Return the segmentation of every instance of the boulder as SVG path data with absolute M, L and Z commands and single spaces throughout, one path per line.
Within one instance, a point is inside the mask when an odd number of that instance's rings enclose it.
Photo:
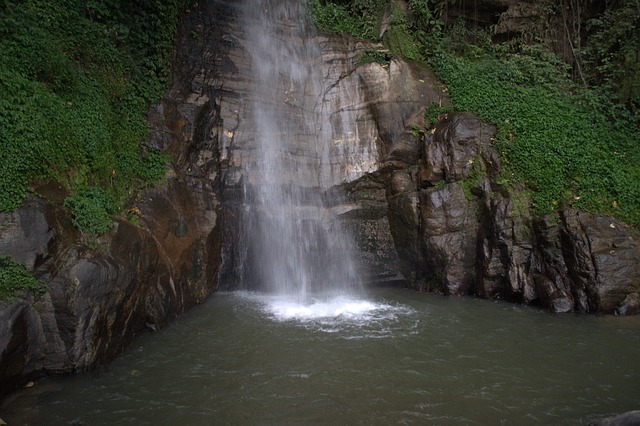
M 631 411 L 617 415 L 590 422 L 588 426 L 635 426 L 640 425 L 640 410 L 634 410 L 636 411 Z

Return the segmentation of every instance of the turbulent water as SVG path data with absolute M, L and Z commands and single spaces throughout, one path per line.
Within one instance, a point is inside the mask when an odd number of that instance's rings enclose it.
M 255 145 L 252 159 L 244 161 L 245 202 L 247 206 L 244 221 L 246 239 L 241 244 L 247 245 L 246 280 L 253 282 L 251 287 L 291 297 L 298 301 L 330 294 L 355 294 L 359 288 L 358 273 L 353 263 L 350 236 L 341 228 L 331 207 L 335 202 L 336 191 L 325 191 L 338 182 L 328 159 L 333 135 L 351 127 L 356 128 L 355 123 L 340 122 L 341 129 L 333 129 L 328 123 L 327 113 L 323 107 L 323 96 L 327 88 L 323 87 L 321 50 L 311 35 L 312 28 L 306 23 L 305 2 L 274 0 L 248 0 L 239 8 L 249 42 L 245 46 L 251 58 L 254 77 L 251 93 L 251 112 L 247 119 L 253 123 Z
M 367 298 L 343 298 L 331 302 L 319 301 L 298 305 L 280 296 L 255 293 L 220 293 L 159 333 L 143 336 L 112 364 L 78 377 L 41 382 L 12 396 L 0 409 L 0 416 L 10 424 L 54 425 L 173 424 L 198 425 L 239 424 L 355 424 L 378 425 L 403 424 L 440 425 L 583 425 L 596 418 L 640 408 L 640 318 L 555 315 L 524 307 L 467 298 L 448 298 L 399 289 L 373 289 Z

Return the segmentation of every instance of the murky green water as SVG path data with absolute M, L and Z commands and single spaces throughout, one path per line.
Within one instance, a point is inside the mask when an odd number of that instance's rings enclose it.
M 158 333 L 141 337 L 114 363 L 83 376 L 40 382 L 8 399 L 0 411 L 9 424 L 55 425 L 66 424 L 104 425 L 108 424 L 199 425 L 236 424 L 432 424 L 452 425 L 469 424 L 585 424 L 598 417 L 640 408 L 640 318 L 601 317 L 557 315 L 518 306 L 472 299 L 447 298 L 398 289 L 374 289 L 366 300 L 335 300 L 303 307 L 273 298 L 245 293 L 221 293 Z

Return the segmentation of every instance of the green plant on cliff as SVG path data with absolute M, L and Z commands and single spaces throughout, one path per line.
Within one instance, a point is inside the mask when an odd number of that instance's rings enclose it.
M 45 293 L 47 288 L 45 283 L 34 278 L 27 270 L 24 265 L 7 256 L 0 256 L 0 301 L 10 301 L 14 299 L 19 292 L 28 292 L 34 295 Z
M 606 93 L 613 93 L 616 99 L 630 108 L 636 115 L 637 121 L 640 107 L 640 30 L 640 4 L 635 0 L 621 0 L 616 7 L 607 8 L 603 14 L 588 20 L 587 25 L 588 33 L 586 45 L 581 53 L 581 58 L 584 62 L 586 73 L 586 77 L 591 85 Z
M 473 190 L 479 189 L 482 183 L 486 176 L 486 171 L 482 168 L 480 156 L 476 156 L 476 157 L 472 159 L 470 170 L 466 178 L 459 182 L 464 192 L 466 200 L 473 200 Z
M 109 215 L 116 212 L 118 207 L 117 201 L 106 191 L 97 187 L 87 187 L 80 189 L 76 189 L 73 194 L 66 198 L 64 204 L 71 211 L 73 223 L 79 230 L 86 234 L 93 235 L 99 235 L 108 231 L 112 225 L 112 221 Z
M 476 112 L 481 118 L 498 126 L 498 133 L 495 143 L 503 158 L 503 174 L 526 185 L 532 192 L 533 214 L 544 214 L 563 206 L 571 206 L 588 211 L 595 211 L 614 215 L 630 223 L 640 224 L 640 135 L 627 120 L 611 120 L 591 93 L 582 91 L 579 95 L 572 95 L 559 87 L 539 84 L 544 75 L 536 74 L 536 67 L 522 66 L 523 62 L 487 54 L 481 57 L 472 58 L 443 55 L 433 62 L 434 69 L 447 85 L 456 108 Z
M 79 207 L 88 186 L 104 193 L 114 200 L 114 212 L 137 189 L 163 176 L 162 169 L 167 157 L 142 146 L 146 138 L 146 107 L 161 96 L 167 83 L 168 61 L 181 7 L 182 0 L 167 0 L 159 2 L 114 0 L 40 0 L 12 1 L 0 1 L 0 98 L 0 200 L 0 211 L 7 211 L 19 207 L 35 181 L 56 180 L 70 195 L 68 206 L 75 206 L 74 217 L 78 224 L 86 221 L 80 220 Z M 91 226 L 94 232 L 105 227 Z
M 414 37 L 410 21 L 408 17 L 401 7 L 394 3 L 393 4 L 391 15 L 388 28 L 383 37 L 383 42 L 393 54 L 411 60 L 417 60 L 422 59 L 420 50 L 417 41 Z
M 354 0 L 346 2 L 341 2 L 317 0 L 312 0 L 311 5 L 311 11 L 313 19 L 317 27 L 322 30 L 339 34 L 348 34 L 360 38 L 374 40 L 378 37 L 378 33 L 383 12 L 388 0 Z
M 374 63 L 378 63 L 384 65 L 390 64 L 391 58 L 388 52 L 386 51 L 371 49 L 366 49 L 358 58 L 357 63 L 359 64 Z
M 424 121 L 424 125 L 425 129 L 430 129 L 436 126 L 441 118 L 447 114 L 453 112 L 453 108 L 449 106 L 445 106 L 439 105 L 434 103 L 429 106 L 425 110 L 423 114 Z

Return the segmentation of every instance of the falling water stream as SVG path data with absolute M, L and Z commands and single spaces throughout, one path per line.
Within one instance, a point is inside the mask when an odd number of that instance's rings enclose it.
M 34 387 L 16 392 L 0 408 L 0 416 L 10 424 L 55 425 L 173 424 L 196 425 L 241 424 L 308 424 L 579 425 L 603 416 L 640 408 L 640 318 L 629 318 L 556 315 L 525 307 L 465 298 L 447 298 L 395 288 L 371 288 L 363 292 L 352 257 L 350 237 L 336 219 L 328 193 L 343 177 L 333 168 L 330 141 L 355 131 L 347 119 L 334 120 L 340 127 L 331 126 L 321 103 L 324 91 L 319 48 L 312 44 L 303 14 L 304 1 L 250 0 L 241 6 L 255 78 L 249 117 L 254 120 L 256 149 L 244 168 L 245 210 L 246 277 L 255 291 L 220 293 L 159 332 L 142 336 L 112 363 L 85 375 L 39 381 Z
M 252 105 L 256 144 L 255 157 L 245 163 L 244 175 L 247 212 L 245 226 L 252 228 L 244 234 L 252 237 L 246 241 L 250 255 L 248 262 L 256 288 L 289 297 L 302 304 L 314 299 L 356 294 L 360 286 L 349 246 L 348 235 L 341 227 L 330 207 L 335 204 L 336 191 L 326 192 L 341 177 L 332 175 L 328 152 L 331 148 L 331 136 L 342 129 L 333 129 L 328 124 L 328 113 L 322 105 L 326 89 L 323 84 L 321 49 L 310 35 L 312 28 L 307 22 L 305 2 L 295 1 L 254 0 L 246 2 L 241 9 L 248 41 L 246 48 L 252 61 L 253 76 Z M 347 122 L 343 126 L 357 128 Z

